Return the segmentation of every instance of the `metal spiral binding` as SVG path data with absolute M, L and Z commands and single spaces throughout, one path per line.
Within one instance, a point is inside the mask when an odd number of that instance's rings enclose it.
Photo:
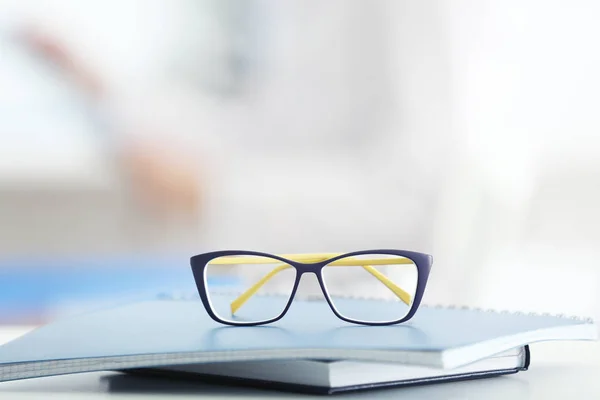
M 472 307 L 464 305 L 448 305 L 437 304 L 433 305 L 424 305 L 424 307 L 438 309 L 458 310 L 478 312 L 506 315 L 540 317 L 550 317 L 566 319 L 583 322 L 594 325 L 595 321 L 593 318 L 587 316 L 567 315 L 563 313 L 553 314 L 546 312 L 541 313 L 530 311 L 532 312 L 520 311 L 522 310 L 513 311 L 504 309 L 504 310 L 493 309 L 493 308 L 484 309 L 480 307 Z
M 531 312 L 521 311 L 499 310 L 491 308 L 485 309 L 478 307 L 473 307 L 465 305 L 446 304 L 438 304 L 433 305 L 427 304 L 423 304 L 419 307 L 425 308 L 436 309 L 458 310 L 508 315 L 538 317 L 552 317 L 566 319 L 583 322 L 587 324 L 595 324 L 594 318 L 585 316 L 571 315 L 565 315 L 564 313 L 554 314 L 546 312 L 541 313 L 530 311 Z M 199 295 L 195 292 L 191 293 L 167 292 L 157 294 L 157 299 L 162 300 L 180 301 L 199 300 Z M 387 298 L 379 298 L 361 295 L 355 295 L 351 296 L 342 296 L 350 299 L 388 301 L 394 301 Z M 301 296 L 298 300 L 305 301 L 319 301 L 323 300 L 322 294 L 306 294 Z M 229 291 L 221 290 L 216 293 L 222 295 L 237 295 L 242 294 L 238 291 Z M 282 293 L 266 293 L 260 295 L 272 297 L 284 295 Z

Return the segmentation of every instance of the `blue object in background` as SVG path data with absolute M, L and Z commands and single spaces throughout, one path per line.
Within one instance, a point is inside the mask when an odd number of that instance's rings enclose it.
M 187 256 L 150 256 L 122 255 L 118 256 L 76 257 L 53 259 L 49 258 L 11 259 L 0 260 L 0 323 L 7 323 L 43 319 L 49 314 L 56 314 L 65 310 L 76 311 L 84 311 L 97 305 L 118 304 L 128 301 L 153 298 L 162 293 L 183 293 L 187 295 L 197 293 Z M 235 284 L 235 278 L 224 277 L 219 280 L 211 280 L 212 285 L 226 285 Z

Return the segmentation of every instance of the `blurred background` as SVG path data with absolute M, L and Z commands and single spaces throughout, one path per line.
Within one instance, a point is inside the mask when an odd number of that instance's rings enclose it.
M 600 53 L 598 48 L 600 4 L 593 1 L 515 1 L 201 0 L 11 0 L 0 0 L 0 323 L 40 323 L 61 314 L 165 292 L 194 292 L 188 257 L 201 252 L 220 249 L 245 249 L 276 253 L 339 252 L 378 248 L 408 249 L 432 254 L 435 260 L 425 302 L 599 316 L 598 273 L 600 210 Z

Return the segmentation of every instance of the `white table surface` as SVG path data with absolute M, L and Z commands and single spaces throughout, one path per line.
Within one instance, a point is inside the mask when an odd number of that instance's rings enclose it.
M 550 342 L 531 345 L 532 361 L 529 370 L 512 375 L 478 380 L 394 389 L 388 389 L 339 395 L 335 398 L 371 398 L 442 399 L 508 399 L 512 400 L 531 399 L 541 399 L 545 400 L 579 398 L 587 399 L 600 398 L 600 342 Z M 0 383 L 0 399 L 46 399 L 50 398 L 71 399 L 133 399 L 137 398 L 172 399 L 192 398 L 197 399 L 230 399 L 293 398 L 322 397 L 263 390 L 215 386 L 190 382 L 158 380 L 148 378 L 134 377 L 116 373 L 101 372 L 60 376 Z M 0 328 L 0 344 L 27 332 L 26 328 L 21 327 L 7 328 Z

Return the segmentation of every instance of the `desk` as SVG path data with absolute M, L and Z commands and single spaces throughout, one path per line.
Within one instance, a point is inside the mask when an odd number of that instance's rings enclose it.
M 479 380 L 405 388 L 362 392 L 340 395 L 334 398 L 370 399 L 374 398 L 395 399 L 479 399 L 543 400 L 578 398 L 600 398 L 600 342 L 556 342 L 532 344 L 532 362 L 530 370 L 513 375 Z M 284 399 L 317 397 L 323 400 L 324 396 L 312 396 L 261 390 L 215 386 L 190 382 L 157 380 L 114 373 L 99 372 L 0 383 L 0 399 L 22 400 L 51 398 L 86 400 L 101 399 L 127 399 L 146 398 L 151 394 L 153 399 L 261 399 L 265 398 Z M 0 329 L 0 343 L 25 332 L 24 328 Z

